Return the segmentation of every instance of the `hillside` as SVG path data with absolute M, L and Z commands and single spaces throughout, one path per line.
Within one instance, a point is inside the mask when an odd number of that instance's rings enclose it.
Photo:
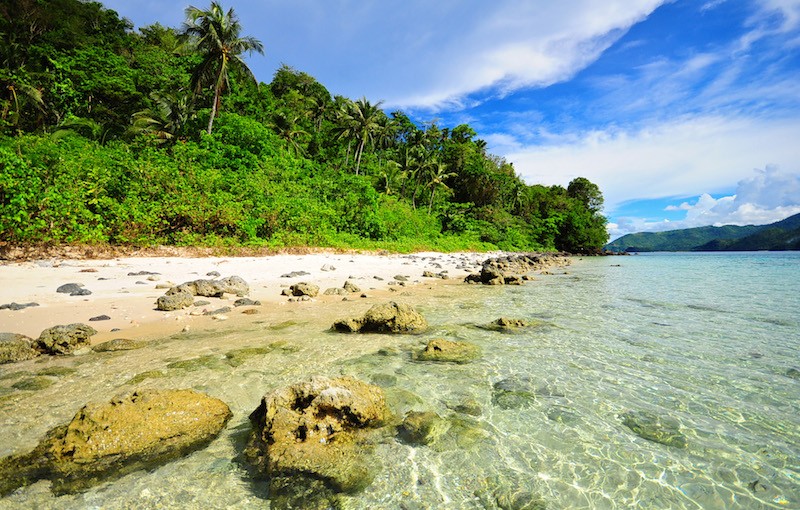
M 411 251 L 420 249 L 597 252 L 607 240 L 602 194 L 596 185 L 579 176 L 566 187 L 526 184 L 511 163 L 487 152 L 487 144 L 470 125 L 444 126 L 412 119 L 402 111 L 383 111 L 380 101 L 334 96 L 311 75 L 283 65 L 268 83 L 258 83 L 242 58 L 270 46 L 247 36 L 236 14 L 212 2 L 208 10 L 187 9 L 187 21 L 182 29 L 153 25 L 134 31 L 131 24 L 97 2 L 0 2 L 0 186 L 0 246 L 54 246 L 63 245 L 253 247 L 279 248 L 301 246 Z
M 702 227 L 661 232 L 651 232 L 628 234 L 606 245 L 607 250 L 618 252 L 683 251 L 721 251 L 796 250 L 800 249 L 800 213 L 773 224 L 757 226 L 742 226 Z

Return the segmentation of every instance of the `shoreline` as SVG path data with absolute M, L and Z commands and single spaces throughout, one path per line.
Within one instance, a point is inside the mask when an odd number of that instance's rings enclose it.
M 211 329 L 227 319 L 234 323 L 263 319 L 265 315 L 274 316 L 301 307 L 312 313 L 322 304 L 346 300 L 373 304 L 410 292 L 404 299 L 413 301 L 413 289 L 463 282 L 466 275 L 478 271 L 482 262 L 498 253 L 452 253 L 424 252 L 412 254 L 370 254 L 321 252 L 316 253 L 239 257 L 143 257 L 139 256 L 100 259 L 60 258 L 19 262 L 6 262 L 0 265 L 0 305 L 34 303 L 39 305 L 20 310 L 0 309 L 0 331 L 26 335 L 34 339 L 45 329 L 58 325 L 85 323 L 99 332 L 91 338 L 94 344 L 117 338 L 140 339 L 174 334 L 182 331 Z M 156 310 L 155 301 L 171 286 L 199 279 L 223 278 L 237 275 L 248 283 L 251 292 L 245 297 L 262 302 L 260 306 L 234 307 L 235 295 L 226 294 L 221 298 L 195 298 L 209 303 L 169 312 Z M 320 294 L 308 301 L 292 302 L 281 291 L 301 281 L 319 286 Z M 79 296 L 57 293 L 56 288 L 69 283 L 81 284 L 91 295 Z M 361 290 L 347 295 L 322 295 L 326 289 L 342 287 L 348 281 Z M 212 317 L 202 314 L 230 306 L 230 311 Z M 448 279 L 422 276 L 425 271 L 447 275 Z M 88 320 L 102 315 L 109 316 L 107 320 Z M 306 274 L 284 277 L 293 272 Z

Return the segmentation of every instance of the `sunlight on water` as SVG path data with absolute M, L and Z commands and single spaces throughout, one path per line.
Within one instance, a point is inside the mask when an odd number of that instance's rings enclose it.
M 45 480 L 0 500 L 0 508 L 266 508 L 266 483 L 250 480 L 237 459 L 250 426 L 247 417 L 264 393 L 314 374 L 348 374 L 383 386 L 396 414 L 412 410 L 432 410 L 449 419 L 450 429 L 431 446 L 411 446 L 391 438 L 377 448 L 384 469 L 362 494 L 346 498 L 346 508 L 498 508 L 498 502 L 541 503 L 550 508 L 800 508 L 800 389 L 799 368 L 800 254 L 660 254 L 585 260 L 520 287 L 447 286 L 414 302 L 433 327 L 418 337 L 337 335 L 326 331 L 334 318 L 367 309 L 364 302 L 289 308 L 243 328 L 157 340 L 148 349 L 6 365 L 0 371 L 0 455 L 32 448 L 49 428 L 69 420 L 82 404 L 136 388 L 195 388 L 226 401 L 235 415 L 224 433 L 207 448 L 150 472 L 138 472 L 77 495 L 53 497 Z M 436 337 L 473 342 L 483 349 L 481 360 L 463 365 L 412 362 L 410 353 Z M 623 423 L 626 416 L 654 416 L 674 426 L 686 443 L 669 445 L 642 438 Z M 475 328 L 502 316 L 536 321 L 534 326 L 511 335 Z M 37 375 L 52 384 L 38 391 L 16 390 L 13 385 Z

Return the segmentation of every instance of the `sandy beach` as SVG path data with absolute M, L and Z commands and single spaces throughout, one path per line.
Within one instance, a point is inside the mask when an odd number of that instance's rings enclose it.
M 261 313 L 279 313 L 285 307 L 314 307 L 318 304 L 346 299 L 376 302 L 417 287 L 461 283 L 466 275 L 479 269 L 479 264 L 493 254 L 459 253 L 418 253 L 411 255 L 346 254 L 318 253 L 302 255 L 282 255 L 251 257 L 126 257 L 108 259 L 48 259 L 0 264 L 0 305 L 35 303 L 39 305 L 18 310 L 0 309 L 0 331 L 17 333 L 37 338 L 44 329 L 60 324 L 87 323 L 98 331 L 91 341 L 97 343 L 120 337 L 133 338 L 172 334 L 184 330 L 201 330 L 223 320 L 254 320 L 258 315 L 242 314 L 245 310 L 255 308 Z M 235 295 L 225 294 L 223 298 L 196 298 L 209 304 L 168 312 L 156 310 L 156 300 L 171 286 L 198 279 L 224 278 L 238 275 L 250 285 L 249 299 L 261 301 L 261 307 L 234 307 Z M 290 286 L 301 281 L 320 286 L 320 295 L 308 301 L 298 302 L 281 293 Z M 342 287 L 347 280 L 361 290 L 346 296 L 323 294 L 326 289 Z M 56 292 L 59 287 L 69 283 L 79 284 L 92 294 L 77 296 Z M 203 314 L 229 306 L 232 310 L 216 316 Z M 447 279 L 422 276 L 425 271 L 446 275 Z M 89 320 L 106 315 L 103 320 Z M 404 299 L 413 303 L 413 296 Z

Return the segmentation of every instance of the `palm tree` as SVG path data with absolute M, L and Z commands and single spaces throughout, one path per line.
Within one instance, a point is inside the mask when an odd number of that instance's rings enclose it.
M 354 102 L 348 101 L 339 112 L 337 134 L 337 138 L 350 138 L 357 143 L 354 158 L 356 163 L 355 172 L 358 176 L 362 156 L 367 144 L 373 141 L 376 133 L 381 129 L 380 122 L 381 117 L 385 117 L 385 113 L 380 109 L 381 101 L 373 105 L 365 97 Z
M 160 142 L 166 142 L 182 134 L 188 121 L 194 117 L 189 94 L 182 90 L 172 93 L 166 93 L 162 94 L 154 93 L 150 96 L 154 103 L 153 107 L 132 114 L 132 124 L 128 131 L 133 134 L 148 133 L 153 133 Z
M 448 172 L 448 166 L 444 163 L 440 161 L 432 161 L 428 167 L 428 182 L 427 186 L 431 189 L 431 193 L 429 205 L 429 215 L 432 211 L 432 208 L 436 192 L 439 188 L 450 189 L 445 182 L 448 178 L 458 175 L 454 172 Z
M 300 116 L 285 112 L 280 111 L 273 114 L 270 124 L 273 129 L 279 137 L 286 141 L 288 149 L 297 156 L 305 154 L 305 150 L 298 139 L 309 136 L 309 133 L 299 128 Z
M 229 74 L 236 73 L 248 81 L 256 82 L 255 77 L 242 58 L 242 53 L 255 51 L 263 55 L 263 44 L 258 40 L 249 36 L 241 36 L 242 26 L 232 8 L 226 13 L 218 2 L 212 1 L 208 11 L 191 6 L 186 9 L 187 20 L 184 26 L 183 34 L 188 37 L 196 38 L 196 46 L 203 54 L 203 60 L 194 71 L 192 81 L 196 93 L 200 92 L 205 84 L 212 83 L 214 96 L 207 132 L 211 134 L 214 120 L 220 105 L 220 98 L 225 89 L 229 87 Z

